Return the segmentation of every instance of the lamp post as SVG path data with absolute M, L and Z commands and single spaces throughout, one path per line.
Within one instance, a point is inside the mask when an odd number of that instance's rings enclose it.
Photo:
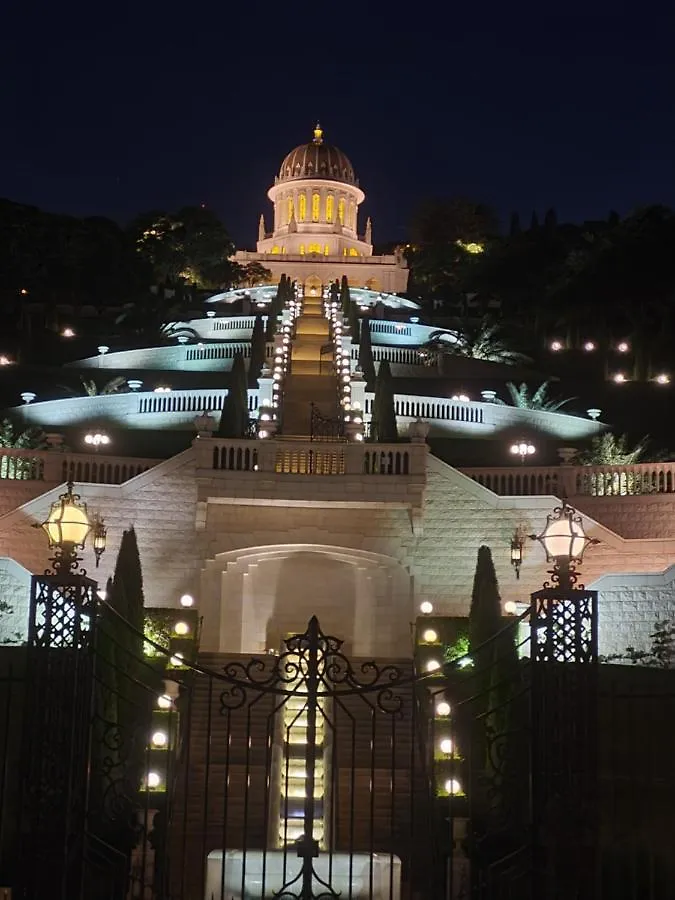
M 98 600 L 96 582 L 87 576 L 78 553 L 91 540 L 97 563 L 105 548 L 106 530 L 102 520 L 90 517 L 85 504 L 69 482 L 66 490 L 52 505 L 45 520 L 35 526 L 45 531 L 51 552 L 51 569 L 32 578 L 29 623 L 26 708 L 24 721 L 25 771 L 30 844 L 41 847 L 49 865 L 26 867 L 28 897 L 50 896 L 62 900 L 80 895 L 85 854 L 83 845 L 87 804 L 94 681 L 94 637 Z
M 561 889 L 566 896 L 591 897 L 597 874 L 597 739 L 598 653 L 597 592 L 586 589 L 579 581 L 578 568 L 588 547 L 599 542 L 586 534 L 581 515 L 564 501 L 549 514 L 541 533 L 529 536 L 541 544 L 552 567 L 542 589 L 531 595 L 531 734 L 533 837 L 534 845 L 534 896 L 552 896 Z
M 536 449 L 533 444 L 525 440 L 520 440 L 510 446 L 510 452 L 511 454 L 520 456 L 521 464 L 524 464 L 526 458 L 535 453 Z

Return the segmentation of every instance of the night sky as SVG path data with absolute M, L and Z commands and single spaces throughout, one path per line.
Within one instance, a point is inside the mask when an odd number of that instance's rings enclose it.
M 362 211 L 373 216 L 375 241 L 404 239 L 413 208 L 425 197 L 460 194 L 491 203 L 505 220 L 513 209 L 528 219 L 532 208 L 556 207 L 560 219 L 604 218 L 612 207 L 623 214 L 638 205 L 657 202 L 675 205 L 675 153 L 673 19 L 658 14 L 625 16 L 611 5 L 594 14 L 594 3 L 565 5 L 564 12 L 543 16 L 537 9 L 482 2 L 463 12 L 453 6 L 439 18 L 440 3 L 395 5 L 258 3 L 232 14 L 230 3 L 157 3 L 138 0 L 135 4 L 14 3 L 2 12 L 2 127 L 0 131 L 0 195 L 58 212 L 110 216 L 123 223 L 139 211 L 205 202 L 219 213 L 241 247 L 255 244 L 259 212 L 272 209 L 265 195 L 285 153 L 310 138 L 315 118 L 320 118 L 326 137 L 349 155 L 368 197 Z

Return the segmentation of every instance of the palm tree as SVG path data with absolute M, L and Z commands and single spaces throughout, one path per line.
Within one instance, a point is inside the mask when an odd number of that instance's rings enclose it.
M 576 398 L 569 398 L 561 400 L 552 400 L 548 395 L 549 381 L 544 381 L 532 394 L 528 385 L 524 382 L 517 386 L 509 381 L 506 386 L 513 406 L 522 409 L 546 411 L 552 412 L 558 410 Z M 506 405 L 505 401 L 497 400 L 499 404 Z
M 582 465 L 596 466 L 613 465 L 622 466 L 635 464 L 643 460 L 649 440 L 648 436 L 643 437 L 633 448 L 629 448 L 626 435 L 617 436 L 609 432 L 593 438 L 589 448 L 577 454 L 574 461 Z
M 21 449 L 43 449 L 48 446 L 43 432 L 37 428 L 28 428 L 21 431 L 10 419 L 6 418 L 0 421 L 0 448 Z M 33 472 L 33 460 L 28 457 L 14 457 L 3 454 L 0 458 L 0 479 L 29 480 L 35 476 Z
M 455 355 L 474 359 L 511 365 L 525 364 L 531 361 L 528 356 L 511 348 L 501 333 L 501 328 L 499 324 L 488 319 L 484 319 L 476 325 L 465 323 L 460 332 L 456 341 L 451 343 L 443 339 L 444 332 L 439 331 L 431 334 L 423 350 L 439 350 L 449 355 Z
M 99 388 L 94 380 L 81 379 L 82 385 L 86 396 L 97 396 L 108 395 L 118 393 L 123 385 L 127 383 L 124 376 L 115 376 L 104 384 Z

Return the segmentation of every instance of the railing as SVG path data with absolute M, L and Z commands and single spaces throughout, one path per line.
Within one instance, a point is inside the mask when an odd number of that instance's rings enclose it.
M 396 415 L 400 417 L 415 419 L 450 421 L 471 423 L 485 425 L 485 404 L 460 401 L 455 401 L 448 399 L 420 397 L 413 395 L 396 394 L 395 399 L 395 407 Z M 365 411 L 368 416 L 372 413 L 374 395 L 370 392 L 365 395 Z
M 24 450 L 4 448 L 0 452 L 0 480 L 15 481 L 41 481 L 57 483 L 70 480 L 81 482 L 104 484 L 120 484 L 158 464 L 157 459 L 106 456 L 99 454 L 82 454 L 50 450 Z
M 192 412 L 196 413 L 205 412 L 222 411 L 225 398 L 229 392 L 226 388 L 221 390 L 199 391 L 179 391 L 159 394 L 151 393 L 139 397 L 138 414 L 151 413 Z M 258 408 L 259 393 L 256 388 L 248 391 L 248 408 L 251 413 Z
M 255 317 L 251 316 L 252 317 L 234 317 L 230 319 L 226 318 L 214 320 L 211 327 L 213 331 L 254 329 L 255 321 Z
M 195 444 L 198 468 L 225 471 L 274 473 L 284 475 L 424 476 L 426 468 L 426 444 L 420 443 L 401 444 L 325 443 L 305 441 L 282 441 L 266 440 L 258 441 L 213 439 L 199 439 Z
M 382 345 L 373 345 L 372 349 L 372 353 L 374 361 L 378 362 L 386 359 L 391 362 L 396 364 L 415 365 L 419 366 L 424 365 L 424 361 L 420 357 L 418 352 L 415 348 L 397 347 L 393 347 Z M 351 350 L 351 358 L 355 360 L 359 358 L 359 345 L 352 345 Z
M 48 431 L 75 426 L 90 427 L 90 423 L 104 421 L 108 427 L 150 427 L 191 429 L 196 415 L 202 412 L 220 412 L 227 393 L 227 388 L 176 390 L 158 393 L 153 391 L 130 392 L 71 398 L 27 404 L 16 408 L 17 416 L 28 425 L 34 425 Z M 248 407 L 251 414 L 259 408 L 259 389 L 255 388 L 248 391 Z M 148 414 L 166 417 L 149 424 L 146 420 Z
M 675 462 L 664 462 L 617 466 L 504 467 L 486 468 L 462 468 L 463 473 L 495 493 L 510 496 L 552 495 L 609 497 L 675 493 Z
M 412 332 L 410 326 L 381 320 L 370 320 L 370 331 L 375 333 L 394 334 L 405 336 L 411 336 Z

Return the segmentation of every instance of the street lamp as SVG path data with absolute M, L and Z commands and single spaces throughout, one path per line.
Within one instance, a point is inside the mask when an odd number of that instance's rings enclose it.
M 532 768 L 532 795 L 538 798 L 531 825 L 533 846 L 535 850 L 535 878 L 545 878 L 547 873 L 567 864 L 564 851 L 552 846 L 550 838 L 550 808 L 557 803 L 557 827 L 561 834 L 576 833 L 595 834 L 597 805 L 598 673 L 598 621 L 597 592 L 579 584 L 575 565 L 581 562 L 587 547 L 599 542 L 586 534 L 581 516 L 564 500 L 549 514 L 542 532 L 529 537 L 540 542 L 552 567 L 551 580 L 531 595 L 530 636 L 531 758 L 537 762 Z M 590 844 L 572 877 L 574 894 L 580 896 L 594 872 L 594 846 Z M 564 784 L 564 802 L 560 804 L 561 784 Z
M 90 522 L 86 504 L 80 500 L 80 495 L 73 493 L 73 481 L 67 483 L 67 491 L 52 504 L 46 520 L 40 525 L 47 535 L 50 549 L 55 552 L 52 561 L 55 574 L 66 574 L 76 569 L 80 561 L 76 551 L 84 548 L 88 535 L 93 532 L 93 544 L 97 565 L 106 543 L 106 530 L 101 519 Z
M 534 445 L 525 440 L 521 440 L 511 445 L 510 450 L 511 454 L 520 456 L 521 464 L 524 464 L 526 457 L 535 453 L 536 449 Z
M 597 539 L 591 538 L 586 535 L 581 517 L 574 508 L 568 505 L 565 499 L 561 507 L 557 507 L 547 517 L 546 525 L 539 535 L 530 535 L 531 539 L 539 541 L 546 552 L 547 562 L 554 564 L 551 573 L 554 585 L 562 590 L 571 590 L 577 582 L 576 563 L 580 563 L 588 546 L 599 543 Z
M 96 451 L 102 446 L 108 446 L 111 442 L 111 438 L 105 432 L 93 432 L 91 433 L 87 433 L 84 438 L 84 442 L 89 445 L 94 447 Z

